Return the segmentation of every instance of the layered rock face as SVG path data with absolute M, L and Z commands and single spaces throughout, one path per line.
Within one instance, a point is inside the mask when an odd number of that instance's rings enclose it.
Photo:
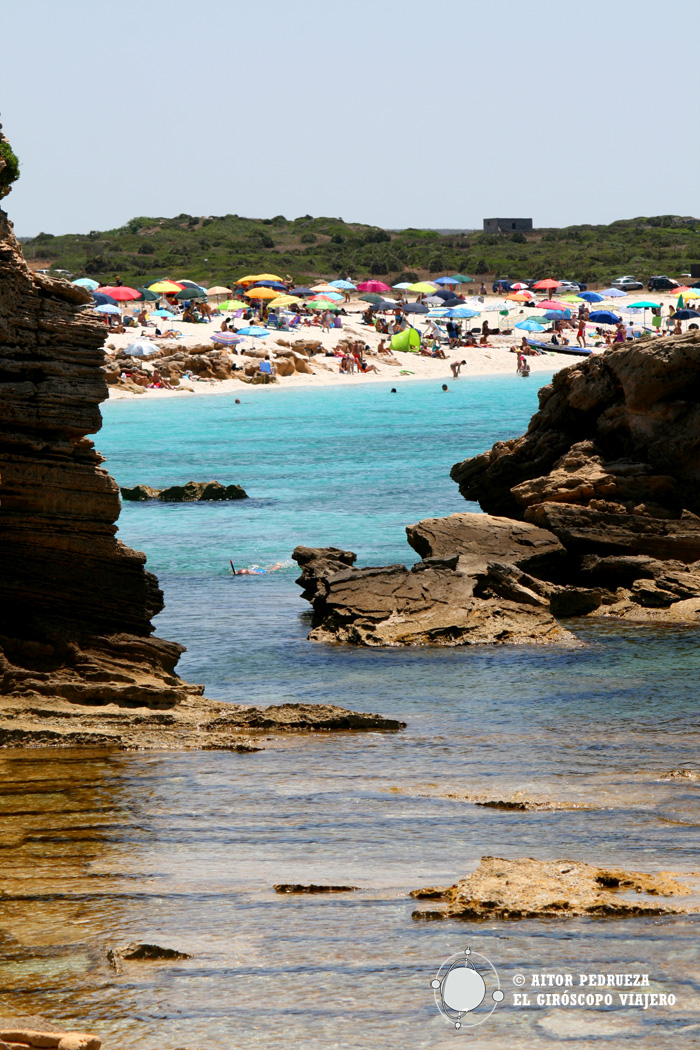
M 104 327 L 94 313 L 80 308 L 91 299 L 83 289 L 29 272 L 4 211 L 0 213 L 0 672 L 3 695 L 56 696 L 75 703 L 169 706 L 202 689 L 185 685 L 174 672 L 182 646 L 152 637 L 151 619 L 164 605 L 156 578 L 144 570 L 145 555 L 130 549 L 115 538 L 120 505 L 118 485 L 101 466 L 102 459 L 86 436 L 101 427 L 99 404 L 108 396 L 102 366 Z
M 639 620 L 697 622 L 700 618 L 700 334 L 649 340 L 592 357 L 560 372 L 540 393 L 540 408 L 523 437 L 496 444 L 490 451 L 456 465 L 451 473 L 465 499 L 479 501 L 486 514 L 457 514 L 407 527 L 408 541 L 423 560 L 410 570 L 401 565 L 357 569 L 352 552 L 298 547 L 293 556 L 304 569 L 299 582 L 315 613 L 311 639 L 368 645 L 572 642 L 557 620 L 584 615 L 615 616 Z

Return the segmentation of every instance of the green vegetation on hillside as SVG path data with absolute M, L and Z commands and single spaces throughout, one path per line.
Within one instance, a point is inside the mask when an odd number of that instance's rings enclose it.
M 331 218 L 304 216 L 291 221 L 280 215 L 270 219 L 249 219 L 235 215 L 198 217 L 182 214 L 172 219 L 139 217 L 114 230 L 78 235 L 55 236 L 45 233 L 23 241 L 25 256 L 37 266 L 68 270 L 73 276 L 90 275 L 106 284 L 118 273 L 124 282 L 137 286 L 159 277 L 187 277 L 207 285 L 229 285 L 244 273 L 271 272 L 290 276 L 297 282 L 320 277 L 379 277 L 388 283 L 459 272 L 478 277 L 507 273 L 511 278 L 552 276 L 591 283 L 606 282 L 625 272 L 643 279 L 662 272 L 675 277 L 700 260 L 700 219 L 670 216 L 622 220 L 603 227 L 586 225 L 511 234 L 459 233 L 443 234 L 433 231 L 408 228 L 397 232 Z

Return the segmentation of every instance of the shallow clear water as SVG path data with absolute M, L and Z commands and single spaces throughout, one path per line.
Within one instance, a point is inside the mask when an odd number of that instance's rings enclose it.
M 406 732 L 291 740 L 257 753 L 164 755 L 1 753 L 0 842 L 5 848 L 1 928 L 18 941 L 2 940 L 1 1004 L 100 1029 L 108 1046 L 258 1048 L 288 1044 L 313 1050 L 331 1047 L 444 1047 L 460 1038 L 435 1011 L 429 981 L 444 959 L 468 945 L 489 957 L 499 972 L 506 999 L 477 1033 L 490 1046 L 531 1050 L 575 1038 L 578 1046 L 667 1047 L 700 1043 L 699 920 L 686 916 L 618 922 L 416 923 L 411 888 L 453 882 L 485 855 L 577 858 L 647 870 L 695 871 L 700 847 L 699 785 L 661 782 L 661 771 L 698 761 L 697 643 L 694 631 L 580 623 L 580 649 L 360 650 L 312 645 L 290 553 L 298 542 L 355 549 L 362 565 L 415 560 L 403 534 L 406 523 L 467 508 L 448 476 L 451 463 L 522 431 L 536 406 L 535 383 L 510 377 L 461 380 L 445 395 L 436 384 L 294 391 L 244 390 L 239 405 L 225 396 L 107 404 L 97 444 L 119 484 L 164 484 L 206 479 L 242 483 L 252 499 L 224 505 L 123 505 L 120 538 L 145 551 L 167 597 L 157 633 L 188 645 L 180 673 L 206 685 L 207 695 L 239 702 L 324 701 L 403 717 Z M 676 1006 L 610 1010 L 514 1007 L 512 976 L 540 971 L 649 972 L 653 990 L 676 994 Z M 571 812 L 500 812 L 439 796 L 452 792 L 502 796 L 515 790 L 601 807 Z M 108 945 L 150 940 L 193 953 L 191 962 L 136 967 L 117 977 L 104 958 Z M 332 897 L 287 897 L 272 892 L 277 882 L 350 883 L 360 891 Z M 281 573 L 233 580 L 227 559 L 242 565 L 287 563 Z

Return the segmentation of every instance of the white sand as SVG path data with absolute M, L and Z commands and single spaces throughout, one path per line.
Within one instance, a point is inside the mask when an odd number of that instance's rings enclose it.
M 339 372 L 338 360 L 317 355 L 311 359 L 312 375 L 298 373 L 288 377 L 278 377 L 276 387 L 297 388 L 310 386 L 355 385 L 390 381 L 396 385 L 413 380 L 430 380 L 449 383 L 468 381 L 470 376 L 516 373 L 516 354 L 512 351 L 520 342 L 523 332 L 515 329 L 510 336 L 490 336 L 488 347 L 461 347 L 453 351 L 445 346 L 446 360 L 429 358 L 413 353 L 394 352 L 393 356 L 400 364 L 391 364 L 375 352 L 382 338 L 388 345 L 390 337 L 380 335 L 371 327 L 362 324 L 360 311 L 366 308 L 366 303 L 353 299 L 346 307 L 349 316 L 341 316 L 343 328 L 324 333 L 318 326 L 302 327 L 292 332 L 274 332 L 266 339 L 248 339 L 237 347 L 241 354 L 254 345 L 258 351 L 263 348 L 273 356 L 279 338 L 292 345 L 296 339 L 318 340 L 326 349 L 333 349 L 344 338 L 360 339 L 371 348 L 365 360 L 377 366 L 379 373 L 347 374 Z M 149 388 L 138 394 L 111 387 L 110 398 L 156 398 L 237 393 L 254 390 L 267 390 L 270 386 L 245 384 L 235 378 L 222 381 L 181 381 L 180 386 L 172 390 Z M 179 340 L 158 340 L 161 346 L 172 346 L 172 352 L 210 343 L 210 337 L 220 330 L 222 317 L 208 324 L 188 324 L 177 320 L 171 325 L 184 334 Z M 548 352 L 540 356 L 527 358 L 534 378 L 540 373 L 543 378 L 583 358 L 565 354 Z M 139 336 L 140 327 L 121 335 L 113 334 L 106 338 L 107 355 L 122 349 Z M 472 320 L 475 327 L 487 319 L 492 327 L 498 326 L 499 314 L 482 308 L 481 316 Z M 660 302 L 666 307 L 676 301 L 673 296 L 651 294 L 639 291 L 638 297 Z M 467 360 L 459 379 L 453 380 L 450 361 Z M 422 332 L 425 325 L 425 315 L 409 315 L 408 321 Z M 528 311 L 511 314 L 509 325 L 528 316 Z M 485 305 L 503 301 L 489 296 Z M 602 308 L 615 310 L 615 305 L 600 304 Z M 620 304 L 636 301 L 633 294 Z M 651 313 L 646 312 L 646 322 L 650 323 Z M 570 333 L 570 340 L 573 345 L 575 333 Z M 211 347 L 226 350 L 211 342 Z M 231 359 L 241 361 L 240 357 L 232 355 Z M 167 321 L 163 330 L 171 326 Z

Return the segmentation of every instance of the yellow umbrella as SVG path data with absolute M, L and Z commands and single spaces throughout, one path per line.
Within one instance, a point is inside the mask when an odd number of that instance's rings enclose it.
M 270 301 L 269 306 L 271 308 L 280 308 L 292 305 L 302 301 L 299 297 L 288 295 L 279 295 L 278 297 Z
M 283 283 L 282 278 L 276 275 L 270 274 L 260 274 L 256 275 L 248 275 L 237 280 L 236 284 L 252 284 L 263 280 Z
M 161 293 L 171 293 L 175 294 L 183 289 L 181 285 L 169 280 L 165 280 L 156 282 L 149 286 L 148 287 L 150 291 Z
M 240 300 L 235 299 L 223 302 L 219 305 L 219 309 L 226 311 L 241 309 L 247 309 L 251 305 Z
M 691 299 L 700 298 L 700 293 L 696 290 L 691 288 L 691 289 L 683 293 L 684 299 Z
M 437 290 L 437 285 L 430 282 L 419 282 L 408 286 L 410 291 L 421 294 L 428 294 Z
M 267 299 L 274 299 L 279 296 L 279 292 L 266 287 L 259 288 L 254 288 L 249 291 L 244 293 L 248 298 Z

